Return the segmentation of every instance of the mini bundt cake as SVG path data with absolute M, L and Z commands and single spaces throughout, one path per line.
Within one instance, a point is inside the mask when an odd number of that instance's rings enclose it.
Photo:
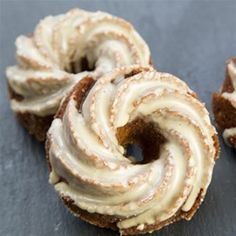
M 80 81 L 63 101 L 48 132 L 46 147 L 50 170 L 49 180 L 72 213 L 82 219 L 98 226 L 119 230 L 121 234 L 128 235 L 151 232 L 181 219 L 190 220 L 203 200 L 211 180 L 213 169 L 219 150 L 217 134 L 211 123 L 206 109 L 184 82 L 172 75 L 158 72 L 150 67 L 129 66 L 116 69 L 96 81 L 91 77 L 86 77 Z M 138 161 L 126 151 L 130 145 L 138 145 L 142 150 L 143 160 Z
M 236 148 L 236 58 L 232 58 L 226 62 L 226 66 L 225 79 L 222 87 L 220 91 L 221 92 L 215 93 L 213 95 L 213 99 L 212 101 L 214 117 L 216 122 L 219 129 L 223 134 L 223 137 L 226 143 L 232 147 Z
M 40 140 L 43 140 L 61 100 L 72 88 L 80 79 L 89 74 L 96 79 L 113 68 L 126 65 L 139 64 L 143 66 L 148 66 L 150 62 L 150 53 L 147 45 L 131 24 L 122 19 L 103 12 L 89 12 L 78 9 L 74 9 L 65 14 L 54 16 L 49 16 L 40 21 L 32 35 L 28 36 L 21 35 L 16 40 L 16 50 L 17 65 L 7 68 L 6 74 L 8 79 L 11 101 L 11 107 L 26 128 Z

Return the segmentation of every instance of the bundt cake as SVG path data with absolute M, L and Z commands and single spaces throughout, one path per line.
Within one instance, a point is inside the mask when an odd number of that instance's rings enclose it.
M 37 25 L 33 34 L 28 36 L 22 35 L 16 39 L 16 56 L 18 63 L 14 66 L 8 67 L 6 73 L 8 79 L 11 101 L 11 107 L 26 128 L 40 140 L 44 140 L 46 132 L 59 105 L 61 100 L 72 88 L 80 79 L 89 74 L 96 79 L 113 68 L 126 65 L 137 64 L 144 66 L 148 66 L 150 62 L 150 53 L 147 45 L 131 24 L 122 19 L 103 12 L 90 12 L 78 9 L 74 9 L 64 14 L 53 16 L 49 16 L 45 18 Z
M 232 58 L 226 62 L 226 66 L 225 79 L 223 85 L 219 93 L 215 93 L 214 92 L 212 101 L 214 117 L 218 127 L 221 132 L 223 133 L 223 137 L 226 143 L 232 147 L 236 148 L 236 58 Z
M 208 113 L 203 104 L 197 99 L 196 95 L 184 82 L 172 75 L 155 71 L 152 67 L 129 66 L 118 68 L 96 80 L 90 76 L 83 78 L 63 101 L 53 121 L 48 133 L 46 145 L 47 155 L 50 168 L 50 175 L 49 180 L 72 213 L 82 219 L 98 226 L 119 230 L 122 235 L 129 235 L 151 232 L 181 219 L 190 220 L 203 200 L 211 180 L 214 165 L 218 155 L 219 148 L 217 134 L 210 122 Z M 143 159 L 138 161 L 126 151 L 130 145 L 138 145 L 142 151 Z

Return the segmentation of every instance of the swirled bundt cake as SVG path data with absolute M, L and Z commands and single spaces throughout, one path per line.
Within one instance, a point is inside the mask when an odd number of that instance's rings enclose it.
M 90 12 L 78 9 L 74 9 L 65 14 L 54 16 L 49 16 L 45 18 L 37 25 L 33 34 L 29 36 L 21 35 L 16 40 L 16 50 L 17 65 L 7 68 L 6 74 L 7 74 L 11 98 L 11 107 L 26 128 L 40 140 L 44 140 L 46 132 L 57 109 L 61 100 L 72 88 L 80 79 L 89 74 L 97 79 L 102 75 L 116 67 L 134 64 L 139 64 L 143 66 L 148 66 L 150 62 L 150 53 L 147 45 L 131 24 L 122 19 L 103 12 Z
M 225 79 L 222 87 L 220 91 L 221 92 L 215 93 L 213 95 L 213 99 L 212 101 L 214 117 L 216 122 L 219 129 L 223 134 L 223 137 L 226 143 L 232 147 L 236 148 L 236 58 L 232 58 L 226 62 L 226 66 Z
M 185 83 L 172 75 L 158 72 L 150 67 L 129 66 L 116 69 L 95 81 L 91 76 L 81 80 L 63 102 L 56 115 L 49 130 L 46 145 L 47 154 L 50 168 L 50 182 L 68 207 L 75 215 L 86 221 L 99 226 L 119 230 L 121 234 L 129 235 L 154 231 L 181 219 L 190 220 L 203 200 L 211 180 L 213 168 L 218 154 L 218 140 L 215 129 L 211 124 L 207 110 Z M 138 145 L 142 150 L 143 160 L 138 161 L 126 151 L 129 145 Z

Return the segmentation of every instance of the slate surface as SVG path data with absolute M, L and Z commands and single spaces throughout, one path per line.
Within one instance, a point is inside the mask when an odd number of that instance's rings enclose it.
M 109 236 L 118 234 L 108 230 L 102 230 L 76 219 L 65 208 L 54 192 L 53 188 L 48 183 L 48 173 L 44 155 L 43 145 L 34 140 L 19 124 L 10 110 L 7 95 L 4 70 L 7 65 L 14 64 L 14 56 L 15 52 L 14 41 L 17 35 L 30 33 L 38 21 L 45 15 L 62 13 L 76 6 L 90 10 L 103 10 L 124 18 L 132 22 L 150 46 L 155 66 L 161 71 L 167 71 L 178 76 L 188 83 L 199 95 L 206 105 L 210 109 L 211 92 L 219 88 L 223 78 L 224 66 L 224 60 L 236 54 L 236 1 L 131 1 L 11 1 L 0 0 L 0 71 L 1 75 L 0 92 L 0 235 L 6 236 L 11 235 L 23 236 L 32 235 L 36 236 L 53 235 L 72 235 L 89 236 L 100 235 Z M 236 152 L 225 146 L 221 138 L 221 158 L 217 161 L 212 182 L 203 205 L 191 222 L 181 222 L 168 227 L 153 235 L 163 236 L 172 235 L 189 235 L 193 236 L 206 235 L 232 236 L 236 234 Z

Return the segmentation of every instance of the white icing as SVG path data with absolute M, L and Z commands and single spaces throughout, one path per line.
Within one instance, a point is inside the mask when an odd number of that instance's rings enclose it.
M 233 107 L 236 109 L 236 67 L 233 61 L 231 61 L 227 66 L 227 68 L 229 75 L 230 78 L 234 89 L 235 90 L 231 93 L 226 92 L 222 93 L 222 96 L 230 101 Z
M 141 224 L 137 226 L 137 229 L 141 231 L 143 230 L 145 225 L 143 224 Z
M 236 68 L 235 64 L 231 61 L 228 65 L 228 69 L 230 77 L 231 78 L 234 89 L 236 89 Z
M 231 146 L 231 145 L 228 140 L 230 140 L 228 139 L 234 136 L 236 137 L 236 127 L 232 127 L 234 128 L 225 129 L 223 133 L 223 137 L 225 142 L 230 146 Z M 235 146 L 236 148 L 236 145 Z
M 59 180 L 60 179 L 58 175 L 53 171 L 51 171 L 49 177 L 49 183 L 52 184 L 56 184 Z
M 81 208 L 91 213 L 97 213 L 116 216 L 124 218 L 116 224 L 121 230 L 136 226 L 141 231 L 145 224 L 152 224 L 166 220 L 173 216 L 179 210 L 188 211 L 192 208 L 201 190 L 203 198 L 211 179 L 216 152 L 213 139 L 216 130 L 211 126 L 208 114 L 203 104 L 198 101 L 184 82 L 171 75 L 157 72 L 150 68 L 143 69 L 137 74 L 124 80 L 124 75 L 128 74 L 134 69 L 141 68 L 133 66 L 118 69 L 100 78 L 89 92 L 82 106 L 82 111 L 78 112 L 72 95 L 64 114 L 63 119 L 55 119 L 49 131 L 50 144 L 49 155 L 51 165 L 54 173 L 67 181 L 56 182 L 52 180 L 56 190 L 63 196 L 68 196 Z M 124 156 L 124 150 L 118 143 L 116 137 L 116 129 L 141 116 L 148 122 L 153 122 L 158 125 L 160 131 L 167 139 L 161 150 L 159 159 L 143 165 L 136 165 Z
M 55 113 L 61 100 L 68 92 L 72 86 L 82 78 L 82 75 L 89 74 L 96 79 L 115 68 L 125 65 L 138 64 L 145 66 L 149 65 L 150 61 L 150 54 L 149 49 L 145 42 L 130 24 L 124 20 L 103 12 L 90 12 L 77 9 L 73 9 L 65 14 L 54 16 L 49 16 L 40 21 L 32 35 L 28 37 L 23 35 L 19 36 L 16 40 L 16 46 L 17 50 L 16 55 L 18 62 L 18 66 L 7 68 L 7 75 L 11 89 L 25 99 L 20 101 L 12 99 L 11 105 L 14 111 L 23 113 L 27 112 L 35 114 L 39 116 L 46 116 Z M 71 70 L 71 62 L 75 60 L 74 66 L 78 72 L 81 70 L 80 65 L 80 59 L 86 56 L 90 66 L 96 65 L 94 71 L 87 72 L 74 75 L 66 72 Z

